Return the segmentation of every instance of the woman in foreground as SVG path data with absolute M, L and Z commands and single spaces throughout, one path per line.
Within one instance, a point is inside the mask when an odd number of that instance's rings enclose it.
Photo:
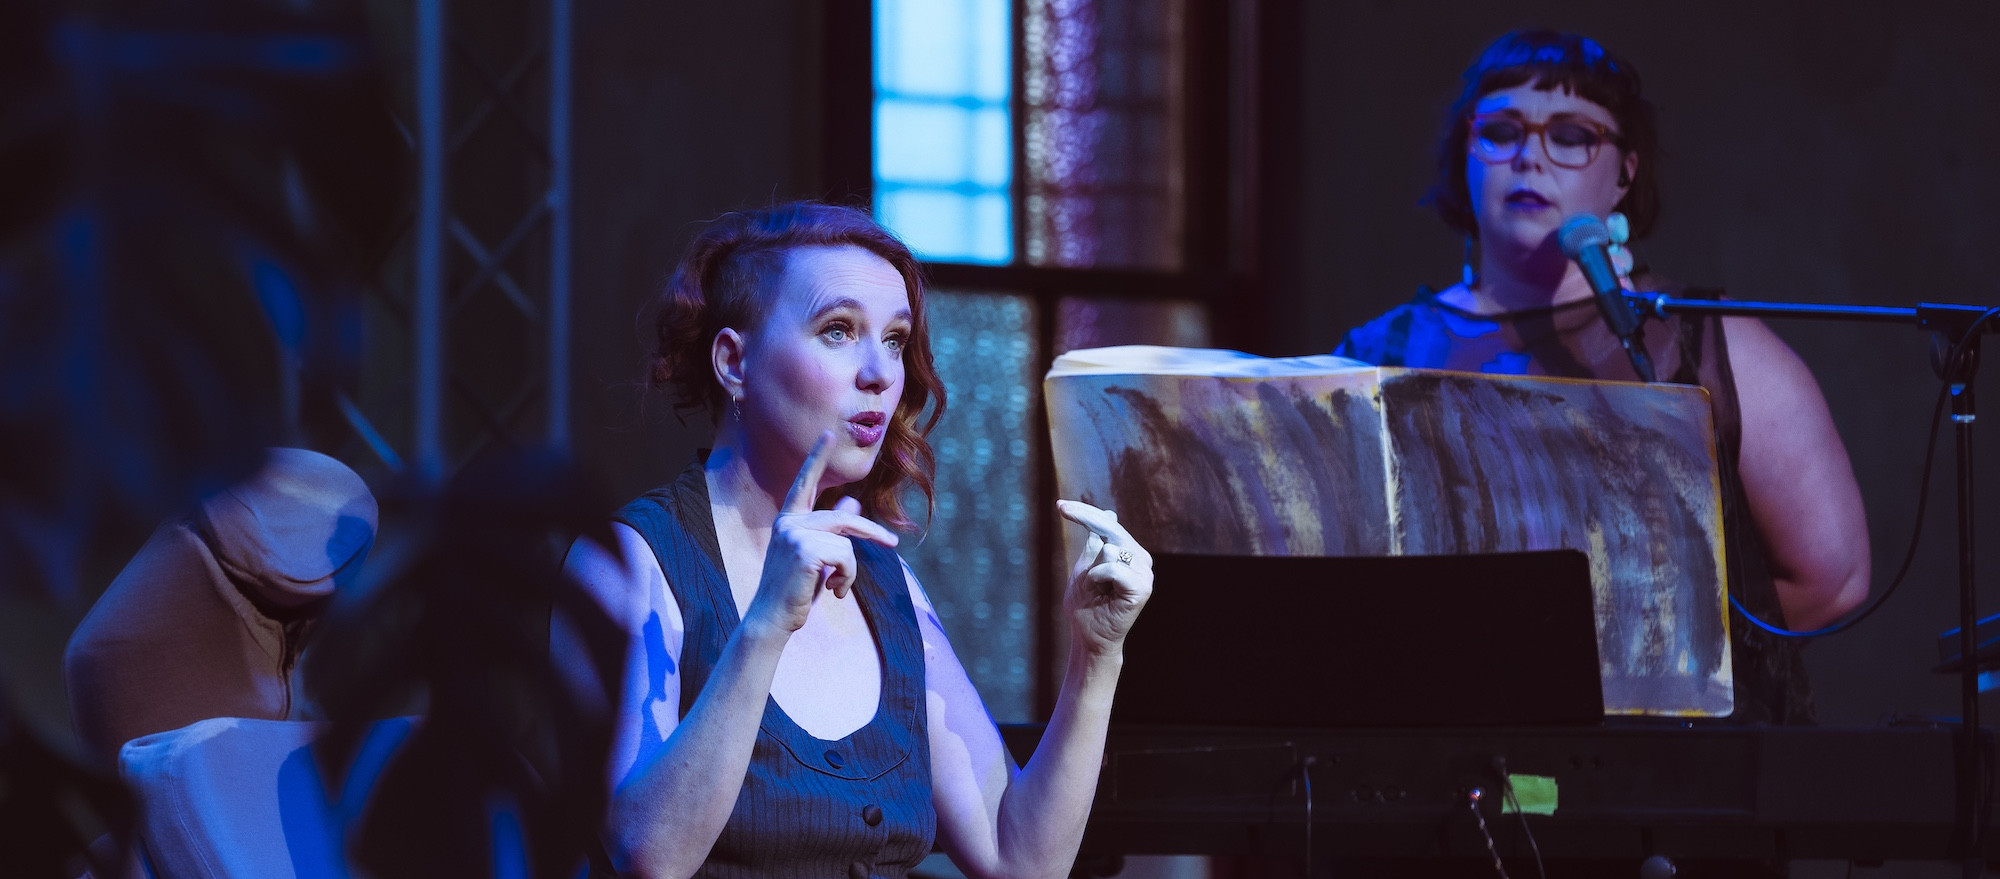
M 632 639 L 614 756 L 607 847 L 621 876 L 901 877 L 938 844 L 969 877 L 1067 876 L 1091 805 L 1126 634 L 1152 591 L 1151 556 L 1105 511 L 1074 501 L 1059 501 L 1060 513 L 1091 532 L 1064 596 L 1072 637 L 1061 694 L 1034 759 L 1017 769 L 888 526 L 912 528 L 901 502 L 906 486 L 930 495 L 932 454 L 923 438 L 943 408 L 943 388 L 933 369 L 918 264 L 907 248 L 858 209 L 803 203 L 722 217 L 697 237 L 659 303 L 651 382 L 714 417 L 716 441 L 671 484 L 647 493 L 618 513 L 613 547 L 578 542 L 565 565 L 624 623 Z

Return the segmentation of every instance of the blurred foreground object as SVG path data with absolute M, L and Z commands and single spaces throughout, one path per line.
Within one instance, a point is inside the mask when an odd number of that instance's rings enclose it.
M 138 836 L 149 879 L 330 879 L 354 875 L 345 853 L 346 837 L 366 805 L 374 782 L 412 730 L 408 717 L 371 724 L 351 765 L 338 775 L 324 775 L 310 748 L 330 724 L 221 717 L 133 740 L 123 748 L 119 771 L 138 799 L 142 812 Z
M 289 719 L 295 710 L 291 673 L 319 613 L 340 585 L 351 581 L 376 538 L 377 502 L 359 476 L 332 457 L 301 449 L 276 448 L 254 477 L 205 499 L 193 514 L 166 522 L 117 577 L 72 636 L 64 663 L 75 727 L 89 757 L 107 762 L 131 739 L 218 717 Z
M 624 636 L 604 609 L 560 572 L 560 549 L 585 532 L 608 544 L 608 505 L 565 459 L 548 452 L 513 452 L 470 464 L 438 496 L 420 487 L 386 495 L 389 521 L 411 523 L 408 531 L 392 533 L 355 590 L 343 590 L 330 608 L 302 670 L 312 701 L 335 723 L 316 743 L 323 778 L 349 778 L 351 765 L 364 762 L 381 718 L 418 713 L 415 729 L 386 766 L 348 843 L 352 863 L 376 878 L 501 874 L 570 879 L 596 847 L 608 794 L 612 715 L 626 652 Z M 547 652 L 550 627 L 564 628 L 589 649 L 587 667 L 554 667 Z
M 403 196 L 405 157 L 371 53 L 359 3 L 315 3 L 306 11 L 260 1 L 61 3 L 21 0 L 0 10 L 0 240 L 0 518 L 0 594 L 74 594 L 82 563 L 112 546 L 120 557 L 158 520 L 256 469 L 264 449 L 333 419 L 331 391 L 352 380 L 360 358 L 360 285 L 382 254 Z
M 332 420 L 333 390 L 350 381 L 359 361 L 359 288 L 395 227 L 407 167 L 358 2 L 280 4 L 247 0 L 12 1 L 0 4 L 0 311 L 0 620 L 72 621 L 103 563 L 128 557 L 162 519 L 256 470 L 267 446 L 293 442 Z M 56 661 L 40 652 L 61 639 L 0 636 L 0 817 L 0 847 L 9 877 L 72 876 L 81 842 L 124 827 L 123 794 L 110 776 L 92 774 L 62 740 L 62 712 L 39 695 L 55 692 Z
M 609 716 L 626 645 L 605 612 L 561 575 L 556 551 L 583 527 L 603 527 L 603 509 L 570 467 L 552 454 L 520 453 L 473 465 L 439 495 L 419 481 L 386 493 L 389 519 L 399 525 L 353 587 L 340 583 L 300 668 L 326 722 L 285 721 L 257 715 L 212 718 L 134 738 L 120 752 L 119 772 L 137 797 L 140 815 L 136 843 L 154 877 L 292 879 L 296 877 L 490 875 L 573 878 L 594 850 L 608 792 Z M 548 659 L 547 634 L 553 619 L 589 645 L 588 668 L 555 668 Z M 296 519 L 255 530 L 294 535 L 294 550 L 311 541 L 348 547 L 361 533 L 351 527 L 305 527 Z M 290 568 L 294 580 L 325 571 L 343 582 L 356 560 L 336 564 L 330 558 L 316 566 Z M 334 494 L 317 496 L 320 516 L 374 509 Z M 328 579 L 282 590 L 287 597 L 327 591 Z M 203 507 L 231 507 L 245 492 L 233 491 Z M 234 527 L 270 522 L 268 516 L 244 517 Z

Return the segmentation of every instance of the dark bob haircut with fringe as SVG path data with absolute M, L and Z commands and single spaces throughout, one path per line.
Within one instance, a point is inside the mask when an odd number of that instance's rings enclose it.
M 903 243 L 859 208 L 807 201 L 726 214 L 709 223 L 692 242 L 667 285 L 641 318 L 641 331 L 653 331 L 647 385 L 670 390 L 680 411 L 708 410 L 712 422 L 718 420 L 729 399 L 712 371 L 711 346 L 724 327 L 747 333 L 758 329 L 777 294 L 790 252 L 802 248 L 856 246 L 879 256 L 902 276 L 909 301 L 913 327 L 902 357 L 906 381 L 873 470 L 859 482 L 828 491 L 852 494 L 862 505 L 864 514 L 904 531 L 916 528 L 901 501 L 905 486 L 914 486 L 933 504 L 935 456 L 926 438 L 945 410 L 945 389 L 934 368 L 919 261 Z
M 1466 180 L 1468 117 L 1477 100 L 1492 92 L 1530 83 L 1543 90 L 1561 89 L 1606 108 L 1619 126 L 1621 154 L 1638 154 L 1637 171 L 1617 209 L 1627 216 L 1635 240 L 1651 231 L 1660 208 L 1657 184 L 1659 149 L 1655 108 L 1642 94 L 1640 75 L 1633 66 L 1592 39 L 1573 33 L 1537 29 L 1513 31 L 1495 40 L 1464 73 L 1462 90 L 1446 115 L 1436 154 L 1437 177 L 1426 199 L 1453 230 L 1476 237 L 1478 232 Z

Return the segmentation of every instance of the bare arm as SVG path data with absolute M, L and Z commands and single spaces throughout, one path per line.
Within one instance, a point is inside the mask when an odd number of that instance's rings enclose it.
M 1742 418 L 1742 446 L 1738 464 L 1752 519 L 1766 547 L 1786 625 L 1795 629 L 1815 629 L 1831 622 L 1863 602 L 1869 589 L 1870 551 L 1862 500 L 1846 450 L 1834 426 L 1818 384 L 1800 358 L 1759 320 L 1731 316 L 1723 321 Z
M 784 640 L 742 632 L 730 642 L 708 683 L 685 719 L 679 716 L 682 621 L 663 573 L 643 538 L 627 526 L 616 525 L 618 548 L 609 551 L 581 542 L 572 549 L 565 568 L 612 610 L 626 627 L 632 645 L 618 718 L 612 768 L 613 796 L 607 816 L 609 853 L 620 875 L 689 876 L 700 866 L 727 822 L 746 773 L 764 703 Z M 565 651 L 558 640 L 555 650 L 559 662 Z
M 1113 693 L 1123 661 L 1122 638 L 1151 593 L 1151 558 L 1106 512 L 1072 503 L 1064 508 L 1065 515 L 1117 534 L 1111 547 L 1094 536 L 1076 567 L 1065 606 L 1071 617 L 1073 637 L 1062 690 L 1042 740 L 1027 767 L 1016 769 L 992 721 L 946 639 L 928 599 L 906 568 L 924 635 L 934 797 L 939 819 L 940 842 L 962 871 L 973 877 L 1065 877 L 1075 859 L 1097 784 Z M 1132 552 L 1132 563 L 1116 561 L 1120 548 Z

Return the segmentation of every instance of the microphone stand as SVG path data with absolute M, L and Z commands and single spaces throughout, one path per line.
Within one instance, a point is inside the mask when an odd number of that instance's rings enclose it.
M 1643 340 L 1643 312 L 1630 333 L 1617 336 L 1641 382 L 1650 384 L 1657 382 L 1655 369 Z
M 1935 371 L 1949 386 L 1956 441 L 1958 535 L 1960 687 L 1963 721 L 1959 732 L 1957 800 L 1965 879 L 1977 879 L 1981 874 L 1983 823 L 1980 819 L 1982 774 L 1979 728 L 1976 611 L 1972 429 L 1975 421 L 1974 384 L 1980 346 L 1980 336 L 1966 334 L 1990 309 L 1972 305 L 1923 303 L 1915 308 L 1827 305 L 1672 298 L 1662 294 L 1627 294 L 1642 316 L 1664 319 L 1672 314 L 1773 317 L 1904 323 L 1933 334 Z M 1965 348 L 1955 362 L 1948 356 L 1952 345 L 1963 339 Z M 2000 318 L 1983 322 L 1982 332 L 2000 332 Z

